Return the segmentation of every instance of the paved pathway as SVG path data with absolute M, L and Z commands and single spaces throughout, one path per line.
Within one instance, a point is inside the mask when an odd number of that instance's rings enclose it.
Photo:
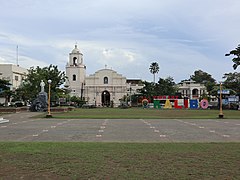
M 228 119 L 190 120 L 192 119 L 158 119 L 160 120 L 152 119 L 147 120 L 139 119 L 63 119 L 35 119 L 29 118 L 37 113 L 31 113 L 27 112 L 25 113 L 20 113 L 4 115 L 3 118 L 9 120 L 9 123 L 0 123 L 0 141 L 58 141 L 81 142 L 240 142 L 240 120 Z

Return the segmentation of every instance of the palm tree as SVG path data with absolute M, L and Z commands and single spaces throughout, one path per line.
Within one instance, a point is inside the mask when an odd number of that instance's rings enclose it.
M 231 51 L 227 54 L 225 54 L 225 56 L 229 56 L 232 55 L 237 56 L 232 59 L 232 60 L 234 64 L 233 63 L 233 68 L 235 71 L 240 64 L 240 45 L 239 43 L 238 47 Z
M 152 62 L 149 68 L 151 74 L 152 73 L 154 76 L 154 84 L 155 82 L 155 74 L 159 72 L 159 66 L 157 62 L 153 62 L 153 64 Z

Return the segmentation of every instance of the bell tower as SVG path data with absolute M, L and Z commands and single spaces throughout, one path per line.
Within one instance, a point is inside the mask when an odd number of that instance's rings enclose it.
M 73 96 L 77 96 L 83 98 L 85 93 L 85 83 L 86 71 L 86 67 L 83 63 L 83 55 L 78 48 L 76 43 L 74 48 L 69 54 L 69 58 L 68 62 L 66 66 L 66 76 L 69 78 L 66 80 L 65 87 L 68 88 L 70 91 L 70 95 Z

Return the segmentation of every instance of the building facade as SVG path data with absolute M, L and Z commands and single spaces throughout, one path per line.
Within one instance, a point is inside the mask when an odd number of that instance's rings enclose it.
M 107 69 L 102 69 L 87 77 L 86 76 L 85 94 L 85 98 L 89 104 L 93 104 L 97 106 L 116 106 L 120 104 L 120 99 L 125 95 L 127 90 L 126 77 L 124 77 L 120 74 L 113 70 L 109 69 L 105 68 Z
M 203 95 L 205 94 L 206 96 L 207 92 L 206 88 L 203 84 L 197 83 L 194 81 L 185 81 L 181 83 L 180 83 L 178 87 L 178 92 L 181 93 L 182 97 L 186 97 L 192 99 L 198 99 Z
M 10 90 L 14 91 L 15 90 L 20 86 L 24 79 L 25 79 L 28 72 L 28 70 L 19 66 L 12 64 L 0 64 L 0 78 L 5 80 L 9 81 L 10 85 Z M 6 103 L 6 101 L 5 97 L 0 97 L 0 102 L 1 104 Z

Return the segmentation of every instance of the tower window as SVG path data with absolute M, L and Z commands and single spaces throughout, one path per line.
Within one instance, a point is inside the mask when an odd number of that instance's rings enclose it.
M 104 84 L 108 84 L 108 77 L 104 77 Z
M 73 77 L 73 81 L 76 81 L 76 75 L 74 73 Z
M 76 66 L 77 66 L 77 57 L 73 57 L 73 65 Z

